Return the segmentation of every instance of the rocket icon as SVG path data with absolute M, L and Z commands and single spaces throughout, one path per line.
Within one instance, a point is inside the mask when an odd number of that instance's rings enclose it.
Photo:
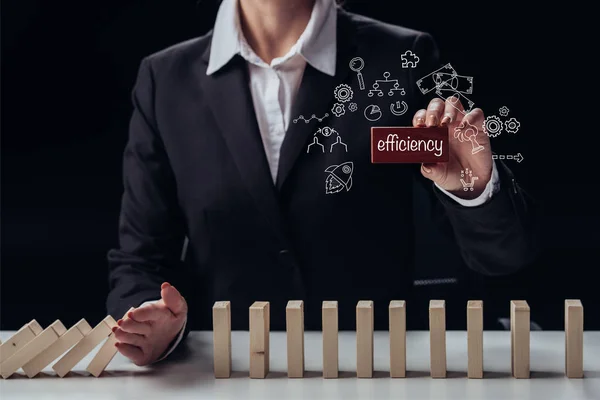
M 325 184 L 326 194 L 330 194 L 337 193 L 343 190 L 345 188 L 348 192 L 352 186 L 353 162 L 346 162 L 339 165 L 331 165 L 324 171 L 329 173 L 326 179 Z

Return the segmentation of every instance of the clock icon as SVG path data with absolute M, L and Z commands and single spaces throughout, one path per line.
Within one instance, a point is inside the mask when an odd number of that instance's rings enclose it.
M 377 105 L 372 105 L 374 104 L 367 106 L 364 111 L 364 115 L 366 119 L 373 122 L 378 120 L 382 117 L 382 113 L 380 107 Z

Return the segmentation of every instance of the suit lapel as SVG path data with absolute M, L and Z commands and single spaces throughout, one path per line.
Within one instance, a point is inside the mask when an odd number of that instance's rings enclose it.
M 333 93 L 336 86 L 344 82 L 349 72 L 349 61 L 353 56 L 355 50 L 354 33 L 353 26 L 344 11 L 340 9 L 338 13 L 337 28 L 337 41 L 336 72 L 334 77 L 319 71 L 307 64 L 297 96 L 292 109 L 292 120 L 301 115 L 308 117 L 314 114 L 319 118 L 329 113 L 328 119 L 336 118 L 331 111 L 335 101 Z M 308 123 L 300 122 L 295 124 L 290 123 L 281 147 L 276 186 L 279 191 L 289 176 L 300 153 L 306 147 L 308 138 L 312 136 L 317 128 L 325 122 L 320 123 L 315 118 Z
M 274 186 L 256 118 L 252 99 L 249 87 L 248 73 L 246 63 L 240 56 L 236 56 L 233 60 L 213 75 L 207 76 L 203 73 L 201 78 L 206 97 L 210 99 L 208 102 L 238 170 L 247 189 L 255 201 L 258 208 L 266 217 L 284 244 L 286 241 L 281 221 L 277 193 Z

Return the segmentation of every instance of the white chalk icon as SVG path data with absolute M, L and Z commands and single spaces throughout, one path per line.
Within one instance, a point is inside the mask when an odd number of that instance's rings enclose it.
M 449 90 L 436 90 L 435 94 L 442 99 L 448 102 L 451 106 L 464 115 L 465 115 L 473 109 L 475 103 L 469 99 L 465 97 L 462 93 L 456 92 Z M 461 100 L 462 107 L 464 108 L 462 109 L 456 105 L 456 101 L 457 102 Z
M 355 57 L 349 62 L 349 66 L 352 71 L 356 72 L 360 90 L 365 90 L 364 78 L 361 72 L 365 65 L 364 60 L 360 57 Z
M 401 59 L 403 60 L 402 64 L 402 68 L 416 68 L 417 65 L 420 60 L 420 58 L 410 50 L 408 50 L 403 54 L 401 55 Z
M 344 115 L 345 113 L 345 108 L 344 104 L 340 103 L 335 103 L 332 108 L 332 112 L 336 117 L 340 117 Z
M 471 169 L 467 168 L 465 170 L 461 170 L 461 176 L 460 181 L 463 187 L 464 192 L 465 191 L 474 191 L 474 187 L 475 181 L 479 179 L 477 176 L 473 176 L 473 172 Z
M 318 138 L 319 137 L 314 136 L 313 138 L 313 142 L 308 145 L 307 149 L 307 153 L 310 153 L 312 147 L 313 151 L 319 152 L 319 148 L 321 153 L 325 153 L 325 150 L 323 145 L 319 143 Z
M 330 136 L 334 133 L 338 134 L 336 130 L 330 127 L 326 126 L 325 127 L 319 128 L 315 133 L 315 135 L 321 134 L 322 135 L 325 137 L 329 137 Z
M 353 97 L 353 92 L 351 88 L 346 84 L 339 84 L 334 90 L 334 96 L 338 102 L 343 103 L 345 103 L 351 101 Z
M 329 116 L 328 112 L 323 115 L 323 117 L 316 117 L 316 115 L 314 114 L 308 119 L 306 119 L 303 115 L 299 115 L 299 117 L 295 119 L 293 119 L 293 123 L 295 124 L 299 122 L 301 120 L 305 122 L 307 124 L 313 119 L 315 119 L 320 122 L 322 122 L 325 118 Z
M 489 138 L 490 137 L 494 138 L 498 136 L 502 133 L 503 126 L 502 122 L 499 117 L 495 116 L 496 115 L 491 115 L 486 118 L 483 127 L 483 132 L 487 134 Z
M 513 134 L 517 133 L 520 127 L 520 123 L 513 117 L 504 123 L 506 132 Z
M 426 94 L 434 90 L 438 89 L 442 82 L 440 81 L 441 77 L 446 76 L 442 74 L 448 74 L 450 77 L 458 75 L 457 74 L 453 67 L 449 63 L 445 65 L 430 73 L 419 79 L 416 83 L 418 87 L 422 94 Z
M 358 107 L 357 103 L 351 102 L 353 103 L 350 103 L 348 107 L 349 111 L 353 112 L 357 111 Z
M 398 116 L 404 115 L 407 111 L 408 110 L 408 106 L 406 102 L 404 101 L 396 101 L 395 103 L 391 103 L 390 106 L 390 111 L 393 115 Z
M 349 191 L 352 186 L 353 162 L 346 162 L 339 165 L 332 165 L 325 169 L 328 174 L 325 180 L 325 194 L 331 194 L 338 193 L 344 190 Z
M 454 136 L 461 142 L 470 141 L 472 146 L 472 154 L 475 154 L 485 149 L 484 147 L 477 142 L 476 137 L 479 131 L 474 125 L 472 125 L 467 121 L 463 120 L 460 125 L 455 128 L 454 132 Z
M 330 148 L 330 153 L 333 153 L 334 148 L 337 144 L 338 148 L 343 148 L 346 153 L 347 151 L 347 145 L 343 142 L 341 140 L 341 136 L 338 134 L 336 138 L 336 142 L 331 145 Z
M 451 99 L 461 100 L 464 110 L 462 110 L 453 103 L 449 102 L 452 106 L 464 115 L 473 109 L 474 103 L 463 94 L 473 94 L 473 77 L 468 76 L 458 75 L 450 63 L 445 65 L 419 79 L 416 83 L 422 94 L 426 94 L 434 90 L 437 96 L 444 100 Z
M 368 96 L 373 97 L 376 93 L 380 97 L 384 97 L 384 92 L 379 88 L 382 84 L 388 86 L 391 84 L 389 91 L 387 92 L 388 96 L 393 96 L 397 90 L 401 95 L 405 96 L 405 89 L 400 87 L 399 83 L 397 79 L 389 79 L 391 73 L 386 71 L 383 74 L 384 79 L 375 80 L 375 82 L 372 86 L 372 89 L 368 91 Z
M 382 114 L 381 110 L 378 105 L 372 105 L 374 104 L 367 106 L 364 111 L 364 115 L 366 119 L 372 122 L 379 120 L 382 116 Z
M 504 117 L 508 116 L 509 112 L 509 110 L 506 106 L 502 106 L 499 110 L 500 115 Z
M 493 160 L 498 160 L 496 159 L 505 160 L 503 159 L 509 160 L 513 160 L 518 162 L 518 163 L 522 162 L 524 158 L 522 154 L 520 152 L 514 155 L 501 155 L 493 154 L 492 157 Z

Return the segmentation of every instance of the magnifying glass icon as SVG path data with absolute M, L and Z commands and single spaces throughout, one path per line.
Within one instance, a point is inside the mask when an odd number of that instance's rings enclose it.
M 351 70 L 357 73 L 357 76 L 359 84 L 360 89 L 363 90 L 365 89 L 364 81 L 362 73 L 360 72 L 364 67 L 364 60 L 360 57 L 355 57 L 350 61 L 349 66 Z

